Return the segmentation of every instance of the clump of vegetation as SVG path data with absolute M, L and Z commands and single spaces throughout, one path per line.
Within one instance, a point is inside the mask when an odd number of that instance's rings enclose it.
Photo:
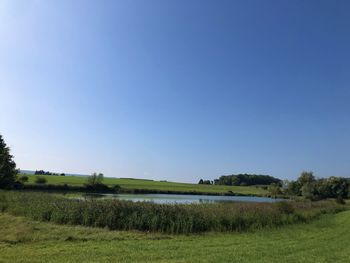
M 103 178 L 104 180 L 104 175 L 102 173 L 96 174 L 98 173 L 93 173 L 92 175 L 87 178 L 87 185 L 95 186 L 96 185 L 102 184 Z
M 334 201 L 326 201 L 312 202 L 308 201 L 300 202 L 291 201 L 283 204 L 273 203 L 236 203 L 176 205 L 166 204 L 158 204 L 147 202 L 137 202 L 114 200 L 98 200 L 94 199 L 76 200 L 43 193 L 23 192 L 4 192 L 0 193 L 0 211 L 5 211 L 16 215 L 27 216 L 36 220 L 49 221 L 61 224 L 68 224 L 107 228 L 109 229 L 126 230 L 155 231 L 174 234 L 179 233 L 195 233 L 207 231 L 244 231 L 258 229 L 265 227 L 272 227 L 299 222 L 306 222 L 324 213 L 334 213 L 345 209 L 344 205 L 338 204 Z
M 10 150 L 3 139 L 2 135 L 0 135 L 0 188 L 6 189 L 10 189 L 14 187 L 16 178 L 17 171 L 16 168 L 16 164 L 13 160 L 13 156 L 10 154 Z
M 18 181 L 22 183 L 28 182 L 29 178 L 27 175 L 22 175 L 18 177 Z
M 46 184 L 47 183 L 47 179 L 43 176 L 37 176 L 35 180 L 35 183 L 38 184 Z
M 276 198 L 278 198 L 276 197 L 282 194 L 282 193 L 280 185 L 275 183 L 270 184 L 267 188 L 268 192 L 270 193 L 271 197 Z
M 107 185 L 103 184 L 104 176 L 102 173 L 96 174 L 98 173 L 94 173 L 87 178 L 87 182 L 85 185 L 85 187 L 86 191 L 93 192 L 105 192 L 111 190 L 119 191 L 121 189 L 117 187 L 113 188 L 109 188 Z
M 281 185 L 281 180 L 277 178 L 267 175 L 245 174 L 238 174 L 236 175 L 224 175 L 219 177 L 219 179 L 215 179 L 214 182 L 215 185 L 227 185 L 240 186 L 261 185 L 265 185 L 276 184 Z
M 200 179 L 198 183 L 199 184 L 207 184 L 208 185 L 213 184 L 213 181 Z
M 347 198 L 349 194 L 349 189 L 350 185 L 348 180 L 346 178 L 338 177 L 332 177 L 326 178 L 316 179 L 313 173 L 304 171 L 296 181 L 289 182 L 287 186 L 286 193 L 292 196 L 301 196 L 309 200 L 317 200 L 329 198 L 333 198 L 337 199 L 339 203 L 343 203 L 343 199 Z
M 58 174 L 60 173 L 55 173 L 48 171 L 40 170 L 36 170 L 34 174 L 37 175 L 56 175 L 65 176 L 65 173 L 62 173 Z

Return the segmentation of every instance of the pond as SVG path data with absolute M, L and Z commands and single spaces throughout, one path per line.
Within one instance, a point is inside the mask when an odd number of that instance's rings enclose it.
M 90 198 L 113 199 L 133 201 L 135 202 L 142 201 L 152 202 L 162 204 L 181 204 L 204 203 L 227 202 L 274 202 L 281 201 L 281 199 L 275 199 L 266 197 L 246 196 L 224 196 L 202 195 L 189 195 L 167 194 L 89 194 L 82 197 L 85 198 Z

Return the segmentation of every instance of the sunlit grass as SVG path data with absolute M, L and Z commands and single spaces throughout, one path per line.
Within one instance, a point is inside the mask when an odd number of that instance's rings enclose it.
M 276 229 L 266 229 L 251 233 L 234 233 L 230 234 L 218 233 L 185 236 L 181 235 L 174 236 L 154 233 L 145 233 L 129 231 L 111 231 L 103 229 L 77 226 L 66 226 L 34 221 L 21 217 L 16 217 L 6 214 L 0 214 L 0 262 L 126 262 L 177 262 L 194 262 L 198 263 L 209 262 L 238 262 L 242 263 L 259 262 L 263 263 L 328 262 L 346 263 L 350 261 L 350 210 L 333 215 L 325 215 L 320 219 L 308 224 L 299 224 L 287 226 Z
M 103 183 L 111 186 L 116 185 L 120 185 L 124 189 L 132 190 L 137 189 L 156 190 L 171 191 L 190 192 L 227 194 L 231 191 L 236 194 L 253 195 L 258 195 L 260 196 L 268 194 L 266 190 L 258 186 L 234 186 L 212 185 L 204 185 L 184 183 L 169 182 L 161 181 L 157 181 L 137 179 L 127 179 L 111 178 L 105 177 Z M 44 177 L 47 179 L 47 184 L 64 184 L 76 186 L 81 186 L 85 184 L 87 180 L 87 177 L 75 176 L 58 176 L 48 175 Z M 28 175 L 29 179 L 28 183 L 35 183 L 36 175 Z

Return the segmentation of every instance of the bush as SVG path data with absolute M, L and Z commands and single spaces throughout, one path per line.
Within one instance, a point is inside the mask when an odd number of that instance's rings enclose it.
M 342 205 L 346 204 L 345 200 L 340 196 L 339 195 L 336 199 L 336 201 L 338 204 L 342 204 Z
M 17 179 L 22 183 L 28 182 L 28 178 L 29 179 L 27 175 L 22 175 Z
M 120 193 L 121 189 L 121 186 L 119 185 L 114 185 L 112 188 L 115 193 Z
M 302 195 L 305 199 L 311 200 L 315 200 L 316 196 L 315 195 L 315 188 L 314 183 L 305 183 L 302 187 L 301 189 Z
M 35 180 L 35 183 L 38 184 L 46 184 L 47 183 L 47 179 L 45 177 L 41 176 L 37 176 Z

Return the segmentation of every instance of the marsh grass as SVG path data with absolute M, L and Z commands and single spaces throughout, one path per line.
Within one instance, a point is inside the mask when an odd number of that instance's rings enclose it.
M 173 234 L 185 234 L 212 231 L 247 231 L 269 227 L 273 227 L 300 222 L 306 222 L 326 213 L 334 213 L 344 210 L 346 207 L 333 201 L 303 202 L 263 203 L 230 203 L 208 204 L 156 204 L 148 202 L 137 202 L 114 200 L 98 200 L 94 199 L 80 200 L 69 199 L 56 195 L 45 193 L 0 191 L 0 211 L 30 218 L 41 221 L 48 221 L 60 224 L 80 225 L 94 227 L 106 228 L 112 230 L 135 230 L 168 233 Z

